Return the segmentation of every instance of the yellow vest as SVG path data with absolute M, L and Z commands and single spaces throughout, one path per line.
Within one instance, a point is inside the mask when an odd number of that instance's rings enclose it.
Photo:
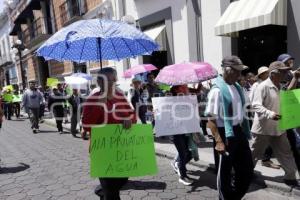
M 9 93 L 5 93 L 4 95 L 3 93 L 3 98 L 5 102 L 11 103 L 13 100 L 13 95 Z

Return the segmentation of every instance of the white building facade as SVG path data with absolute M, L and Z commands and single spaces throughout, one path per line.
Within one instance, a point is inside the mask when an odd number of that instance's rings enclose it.
M 231 54 L 229 39 L 216 36 L 214 32 L 214 27 L 221 16 L 226 7 L 231 2 L 228 0 L 212 0 L 208 1 L 202 0 L 142 0 L 116 0 L 118 7 L 117 7 L 115 16 L 131 16 L 136 21 L 135 25 L 159 43 L 161 47 L 160 52 L 154 52 L 154 57 L 149 58 L 145 57 L 137 59 L 131 59 L 130 65 L 152 62 L 154 64 L 158 64 L 159 69 L 166 65 L 188 61 L 207 61 L 219 70 L 222 58 L 226 55 Z M 157 59 L 161 61 L 159 63 Z
M 15 63 L 15 59 L 13 55 L 11 53 L 11 49 L 12 39 L 9 35 L 10 29 L 9 21 L 7 15 L 3 13 L 0 18 L 0 58 L 1 80 L 1 86 L 18 84 L 19 83 L 17 69 Z

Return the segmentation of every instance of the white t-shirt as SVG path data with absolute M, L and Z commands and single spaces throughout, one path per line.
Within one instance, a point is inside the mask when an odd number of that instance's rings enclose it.
M 218 127 L 224 127 L 224 119 L 223 102 L 220 90 L 219 88 L 212 88 L 208 95 L 208 100 L 205 112 L 209 115 L 213 117 L 215 117 L 216 121 Z M 234 126 L 242 123 L 244 114 L 245 113 L 243 109 L 241 98 L 238 91 L 234 85 L 228 85 L 228 88 L 231 95 L 232 101 L 233 114 L 232 118 L 232 122 Z

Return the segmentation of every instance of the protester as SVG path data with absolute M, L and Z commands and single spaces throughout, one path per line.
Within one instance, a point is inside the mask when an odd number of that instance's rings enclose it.
M 39 118 L 40 123 L 42 123 L 45 121 L 43 120 L 45 109 L 45 103 L 46 105 L 45 101 L 46 102 L 44 97 L 45 95 L 44 96 L 44 91 L 42 87 L 43 86 L 40 86 L 37 88 L 40 93 L 42 96 L 43 100 L 40 105 L 40 109 Z
M 207 101 L 207 97 L 209 90 L 210 89 L 206 87 L 201 83 L 203 82 L 199 82 L 197 88 L 189 88 L 189 92 L 192 94 L 197 96 L 198 105 L 198 109 L 200 118 L 200 126 L 202 130 L 203 135 L 207 137 L 210 138 L 210 135 L 208 135 L 207 130 L 206 124 L 207 126 L 207 121 L 205 115 L 205 109 Z M 200 138 L 202 135 L 201 133 L 199 136 Z M 204 139 L 205 142 L 206 140 L 206 138 L 202 138 Z
M 148 103 L 151 103 L 148 106 L 148 107 L 149 112 L 146 113 L 151 113 L 153 111 L 152 102 L 152 97 L 158 97 L 163 95 L 162 91 L 159 89 L 159 85 L 154 82 L 155 78 L 154 74 L 150 73 L 148 73 L 147 76 L 147 84 L 146 84 L 142 94 L 142 99 L 147 99 Z M 154 127 L 155 123 L 154 117 L 152 117 L 152 118 L 152 124 Z
M 269 68 L 265 66 L 263 66 L 258 69 L 256 82 L 254 83 L 250 89 L 249 97 L 250 99 L 251 104 L 253 101 L 255 91 L 257 87 L 262 81 L 266 80 L 269 76 Z
M 281 81 L 283 81 L 287 74 L 290 67 L 285 66 L 283 62 L 277 61 L 270 64 L 269 69 L 270 74 L 268 79 L 259 84 L 255 92 L 253 101 L 252 105 L 255 112 L 254 122 L 252 128 L 252 133 L 256 135 L 252 147 L 253 148 L 252 155 L 253 153 L 254 167 L 258 160 L 262 157 L 266 147 L 270 145 L 273 150 L 274 155 L 277 159 L 285 172 L 284 181 L 287 185 L 294 186 L 300 186 L 297 180 L 298 176 L 297 169 L 292 153 L 291 148 L 286 135 L 286 131 L 280 131 L 278 128 L 278 121 L 281 117 L 279 114 L 279 106 L 280 102 L 279 95 Z
M 66 101 L 63 101 L 63 118 L 64 124 L 67 124 L 69 122 L 68 119 L 68 113 L 69 113 L 68 109 L 68 105 L 66 100 L 67 98 L 66 99 L 67 93 L 65 87 L 67 85 L 64 85 L 60 83 L 58 84 L 57 85 L 57 89 L 60 94 L 60 96 Z
M 171 164 L 173 168 L 177 173 L 179 176 L 179 182 L 185 185 L 192 185 L 194 181 L 189 177 L 188 178 L 186 166 L 192 159 L 192 154 L 189 148 L 189 137 L 191 137 L 190 133 L 189 135 L 184 134 L 180 134 L 178 135 L 173 135 L 172 137 L 173 141 L 178 153 L 178 155 L 175 160 Z M 171 89 L 171 92 L 173 96 L 182 95 L 188 95 L 189 93 L 189 88 L 185 85 L 181 85 L 177 86 L 173 86 Z
M 249 104 L 250 102 L 250 90 L 251 86 L 254 86 L 253 85 L 254 83 L 252 83 L 252 81 L 248 82 L 250 81 L 247 81 L 245 76 L 241 75 L 238 79 L 238 81 L 237 81 L 240 85 L 242 88 L 245 95 L 245 100 L 246 104 Z M 249 73 L 251 74 L 247 76 L 250 76 L 251 77 L 253 73 Z M 249 79 L 252 80 L 254 79 L 252 78 Z M 251 85 L 250 86 L 250 82 L 252 84 L 252 85 Z
M 39 130 L 39 120 L 40 104 L 42 103 L 43 99 L 43 98 L 40 92 L 36 89 L 35 84 L 35 82 L 30 82 L 29 89 L 26 90 L 23 96 L 22 103 L 25 108 L 29 111 L 30 115 L 31 127 L 33 131 L 33 133 L 37 133 Z
M 83 100 L 79 95 L 78 89 L 73 89 L 73 93 L 72 94 L 68 100 L 68 101 L 71 106 L 72 111 L 71 114 L 71 135 L 72 133 L 73 137 L 76 137 L 76 133 L 78 133 L 77 126 L 78 122 L 80 121 L 81 111 L 81 105 L 83 102 Z
M 88 97 L 87 101 L 84 105 L 83 110 L 83 126 L 84 130 L 91 134 L 91 125 L 102 124 L 123 124 L 123 127 L 126 129 L 130 128 L 132 123 L 136 123 L 136 118 L 134 112 L 131 107 L 127 101 L 125 96 L 116 89 L 117 73 L 113 68 L 108 67 L 100 70 L 98 74 L 98 78 L 97 81 L 101 89 L 101 92 L 96 92 L 93 96 Z M 105 200 L 120 200 L 120 190 L 127 182 L 129 178 L 99 178 L 102 187 Z M 104 105 L 99 105 L 100 102 Z
M 147 75 L 147 81 L 146 88 L 149 94 L 149 96 L 148 101 L 151 102 L 151 98 L 154 97 L 156 97 L 162 95 L 162 91 L 159 88 L 158 84 L 157 84 L 154 82 L 155 78 L 154 74 L 150 73 L 148 74 Z
M 229 56 L 222 60 L 223 75 L 218 77 L 213 85 L 208 97 L 208 103 L 206 109 L 206 113 L 208 117 L 208 126 L 211 130 L 214 137 L 214 151 L 216 167 L 218 170 L 219 193 L 220 199 L 232 200 L 233 199 L 242 199 L 249 187 L 253 174 L 253 166 L 251 152 L 248 140 L 250 138 L 249 123 L 245 117 L 243 107 L 245 103 L 245 96 L 242 89 L 237 82 L 242 70 L 248 69 L 237 56 Z M 232 176 L 232 169 L 234 169 L 234 176 Z
M 263 66 L 259 68 L 257 74 L 257 80 L 252 86 L 250 89 L 250 94 L 249 94 L 251 105 L 253 102 L 254 95 L 259 84 L 269 78 L 269 68 L 265 66 Z M 262 166 L 268 167 L 276 169 L 280 169 L 280 166 L 272 162 L 271 157 L 272 159 L 273 152 L 272 148 L 270 146 L 266 148 L 266 149 L 262 159 Z M 251 121 L 254 117 L 254 112 L 251 112 Z
M 15 92 L 14 90 L 13 98 L 12 103 L 13 101 L 13 114 L 15 114 L 16 118 L 19 118 L 20 116 L 20 112 L 21 106 L 20 104 L 22 100 L 22 94 L 21 96 L 17 90 Z
M 250 72 L 248 72 L 245 77 L 246 79 L 246 86 L 245 86 L 247 90 L 248 92 L 252 86 L 256 81 L 256 75 L 255 77 L 254 73 Z
M 296 164 L 298 169 L 298 172 L 300 172 L 300 153 L 298 150 L 297 146 L 297 142 L 296 138 L 299 136 L 295 134 L 299 134 L 298 132 L 292 129 L 288 129 L 290 130 L 287 130 L 287 136 L 292 149 L 293 155 L 295 159 Z M 290 70 L 288 73 L 288 74 L 285 79 L 286 84 L 283 89 L 289 90 L 298 88 L 300 87 L 299 82 L 299 78 L 298 80 L 297 75 L 299 72 L 299 68 L 294 71 Z M 281 54 L 278 58 L 277 60 L 283 62 L 286 66 L 291 68 L 291 70 L 294 66 L 294 59 L 291 55 L 287 54 Z
M 49 111 L 53 113 L 54 116 L 56 121 L 56 125 L 59 133 L 62 134 L 63 134 L 63 128 L 62 124 L 64 116 L 64 108 L 65 98 L 62 93 L 58 90 L 58 88 L 60 84 L 57 84 L 58 87 L 57 88 L 53 88 L 53 93 L 49 96 L 48 107 Z
M 3 108 L 5 117 L 7 120 L 11 120 L 12 110 L 12 104 L 13 98 L 12 91 L 10 89 L 6 89 L 6 91 L 5 89 L 2 96 L 3 100 Z
M 143 104 L 146 102 L 143 102 L 142 95 L 143 92 L 141 80 L 135 78 L 133 79 L 132 80 L 132 87 L 130 91 L 131 95 L 131 103 L 137 113 L 139 117 L 139 118 L 143 124 L 147 124 L 146 119 L 147 105 Z
M 2 98 L 0 98 L 0 131 L 2 127 L 3 117 L 4 113 L 2 107 L 3 106 L 2 103 Z

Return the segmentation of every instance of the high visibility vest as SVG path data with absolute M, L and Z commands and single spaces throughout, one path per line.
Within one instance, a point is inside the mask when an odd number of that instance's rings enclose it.
M 3 100 L 8 103 L 11 103 L 13 100 L 13 95 L 8 93 L 4 93 L 6 94 L 3 94 Z
M 13 99 L 12 102 L 14 103 L 23 101 L 22 100 L 22 95 L 18 95 L 20 94 L 16 95 L 13 95 Z

